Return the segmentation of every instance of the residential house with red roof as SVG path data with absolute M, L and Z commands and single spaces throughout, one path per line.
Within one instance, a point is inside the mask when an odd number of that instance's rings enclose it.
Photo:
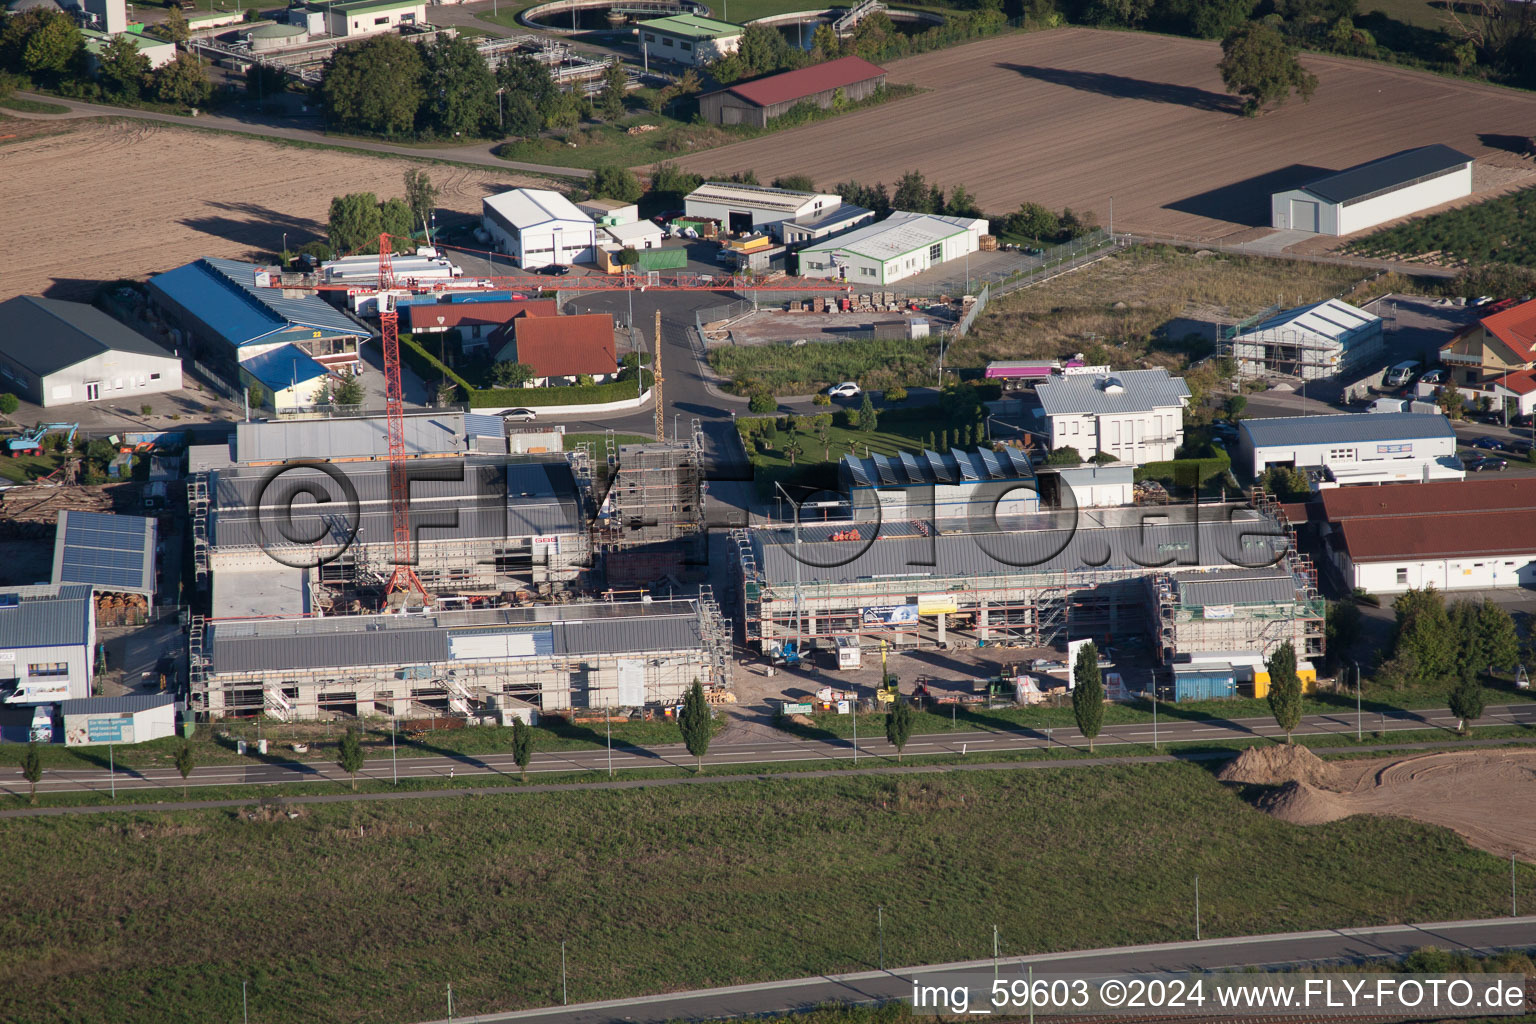
M 610 314 L 587 314 L 551 317 L 531 316 L 523 312 L 491 334 L 490 343 L 498 361 L 527 364 L 535 374 L 528 387 L 576 384 L 582 376 L 590 376 L 595 384 L 614 378 L 619 370 L 616 352 L 614 319 Z
M 553 317 L 558 315 L 558 303 L 553 299 L 533 299 L 480 302 L 445 302 L 400 306 L 401 329 L 417 335 L 455 332 L 462 351 L 466 353 L 487 347 L 491 335 L 502 325 L 522 314 L 534 317 Z
M 1536 301 L 1505 300 L 1486 307 L 1479 319 L 1459 332 L 1441 348 L 1440 359 L 1447 368 L 1450 381 L 1462 389 L 1480 392 L 1490 399 L 1508 401 L 1513 415 L 1530 414 L 1536 410 Z
M 838 101 L 855 102 L 869 97 L 885 86 L 886 70 L 856 56 L 849 56 L 731 86 L 698 96 L 700 114 L 711 123 L 725 125 L 743 124 L 766 128 L 769 122 L 803 103 L 812 103 L 822 109 L 831 109 Z

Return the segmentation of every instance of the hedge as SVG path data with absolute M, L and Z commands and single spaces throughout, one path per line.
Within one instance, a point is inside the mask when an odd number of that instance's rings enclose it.
M 597 384 L 536 388 L 476 388 L 420 345 L 411 335 L 401 334 L 401 359 L 427 381 L 436 380 L 445 376 L 463 390 L 471 408 L 529 407 L 598 404 L 611 403 L 640 397 L 634 379 Z M 649 371 L 642 371 L 648 388 L 651 375 Z
M 1201 485 L 1212 479 L 1226 474 L 1231 468 L 1230 455 L 1220 451 L 1216 456 L 1196 459 L 1179 459 L 1146 463 L 1135 470 L 1134 479 L 1139 482 L 1149 479 L 1171 481 L 1180 486 L 1189 486 L 1190 474 L 1197 473 Z

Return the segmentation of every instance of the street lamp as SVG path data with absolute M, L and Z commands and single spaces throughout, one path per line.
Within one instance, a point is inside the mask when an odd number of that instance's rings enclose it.
M 801 575 L 802 570 L 800 520 L 799 506 L 783 487 L 781 482 L 775 480 L 775 486 L 789 502 L 794 513 L 794 536 L 796 639 L 796 655 L 800 654 L 803 637 L 802 598 Z
M 1363 723 L 1361 693 L 1361 686 L 1360 669 L 1357 661 L 1352 661 L 1355 671 L 1355 675 L 1357 703 L 1357 742 L 1363 741 Z

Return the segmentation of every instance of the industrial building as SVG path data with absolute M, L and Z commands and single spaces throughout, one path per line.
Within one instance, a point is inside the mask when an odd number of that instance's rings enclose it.
M 728 684 L 729 632 L 707 594 L 701 600 L 578 604 L 448 611 L 435 609 L 420 615 L 373 615 L 209 622 L 191 660 L 191 709 L 201 718 L 270 716 L 284 721 L 323 719 L 336 714 L 413 718 L 453 711 L 463 715 L 492 715 L 505 703 L 525 701 L 543 710 L 636 708 L 649 704 L 676 704 L 696 679 L 707 687 Z
M 323 32 L 341 38 L 356 38 L 381 32 L 395 31 L 402 26 L 425 25 L 427 21 L 425 0 L 340 0 L 336 3 L 325 0 L 309 0 L 304 6 L 311 21 L 311 33 L 317 34 L 312 23 L 313 16 L 318 15 L 323 19 Z
M 1053 450 L 1072 446 L 1085 461 L 1102 452 L 1129 466 L 1173 459 L 1183 439 L 1183 412 L 1191 393 L 1182 378 L 1171 376 L 1164 368 L 1106 372 L 1075 372 L 1052 377 L 1036 385 L 1038 408 L 1034 410 Z
M 778 227 L 779 233 L 785 245 L 794 248 L 835 236 L 872 222 L 875 218 L 875 212 L 852 204 L 842 203 L 832 209 L 781 222 Z
M 67 746 L 86 746 L 110 744 L 135 744 L 176 735 L 177 701 L 173 695 L 157 693 L 65 700 L 61 706 L 64 741 Z
M 1381 357 L 1385 349 L 1382 318 L 1337 299 L 1328 300 L 1279 312 L 1250 325 L 1232 338 L 1230 351 L 1242 376 L 1278 374 L 1314 381 L 1339 374 L 1351 379 L 1364 371 L 1366 364 Z
M 885 285 L 913 276 L 931 268 L 979 250 L 979 238 L 988 232 L 988 221 L 981 218 L 962 218 L 894 211 L 884 220 L 811 244 L 800 251 L 799 262 L 801 276 L 840 280 L 859 285 Z
M 54 585 L 85 584 L 101 594 L 134 594 L 143 596 L 152 606 L 157 592 L 157 522 L 154 518 L 73 510 L 60 510 L 57 522 L 51 580 Z
M 1156 627 L 1156 648 L 1160 664 L 1171 667 L 1199 656 L 1207 663 L 1211 653 L 1253 651 L 1262 659 L 1286 642 L 1292 644 L 1298 660 L 1322 658 L 1326 604 L 1316 589 L 1315 567 L 1307 559 L 1295 558 L 1273 566 L 1159 574 L 1147 576 Z
M 1500 477 L 1451 482 L 1405 483 L 1372 488 L 1328 490 L 1308 509 L 1326 553 L 1348 587 L 1384 595 L 1432 585 L 1443 591 L 1536 586 L 1536 479 Z
M 971 451 L 955 448 L 946 453 L 927 451 L 917 454 L 901 452 L 896 455 L 843 456 L 838 465 L 839 484 L 857 518 L 872 520 L 869 530 L 882 521 L 919 518 L 926 520 L 965 519 L 983 528 L 995 525 L 994 520 L 1006 520 L 1040 511 L 1041 497 L 1031 461 L 1025 451 L 1008 447 L 995 452 L 984 448 Z
M 38 406 L 49 407 L 104 400 L 135 403 L 147 396 L 182 388 L 182 367 L 178 358 L 151 340 L 90 305 L 32 296 L 19 296 L 0 303 L 0 372 L 5 380 L 5 389 Z
M 618 374 L 614 320 L 611 314 L 593 313 L 551 317 L 517 316 L 489 335 L 488 343 L 498 362 L 522 363 L 531 369 L 533 377 L 526 385 L 536 387 L 576 384 L 581 376 L 590 376 L 594 383 L 604 383 Z
M 706 560 L 704 517 L 705 474 L 702 460 L 703 438 L 697 419 L 692 422 L 689 438 L 670 442 L 617 445 L 610 440 L 605 450 L 609 487 L 601 502 L 594 525 L 594 544 L 608 587 L 644 585 L 669 578 L 679 582 L 697 577 Z
M 322 393 L 331 381 L 332 374 L 327 367 L 297 345 L 288 344 L 259 353 L 239 363 L 239 379 L 241 388 L 255 415 L 288 413 L 313 408 L 321 403 Z M 253 400 L 252 396 L 259 396 L 259 401 Z
M 685 197 L 686 217 L 719 221 L 724 230 L 733 234 L 767 231 L 777 234 L 782 223 L 818 217 L 841 206 L 841 198 L 834 194 L 807 192 L 763 186 L 712 181 L 706 182 Z
M 275 276 L 255 264 L 218 258 L 204 258 L 151 278 L 147 285 L 153 310 L 165 321 L 172 344 L 207 369 L 212 376 L 241 385 L 240 364 L 267 351 L 293 344 L 332 373 L 353 373 L 359 366 L 358 345 L 373 336 L 370 329 L 310 291 L 281 289 Z
M 1272 227 L 1333 235 L 1347 235 L 1471 195 L 1473 157 L 1439 144 L 1396 153 L 1272 195 Z
M 1244 419 L 1239 424 L 1234 468 L 1256 478 L 1272 465 L 1302 469 L 1326 469 L 1333 482 L 1341 485 L 1462 478 L 1465 470 L 1455 456 L 1457 440 L 1448 420 L 1440 413 L 1387 412 Z
M 500 250 L 511 256 L 524 268 L 593 262 L 598 235 L 594 220 L 559 193 L 551 190 L 520 188 L 482 199 L 482 225 Z
M 386 424 L 382 416 L 238 424 L 233 445 L 195 446 L 190 453 L 189 486 L 197 579 L 212 583 L 214 616 L 289 615 L 347 607 L 360 590 L 380 587 L 394 570 Z M 417 576 L 430 591 L 488 596 L 522 593 L 548 595 L 574 584 L 591 565 L 585 453 L 506 456 L 507 444 L 498 419 L 452 412 L 407 415 L 404 422 Z
M 89 29 L 81 29 L 83 45 L 93 75 L 99 70 L 101 57 L 111 40 L 119 36 L 126 39 L 148 60 L 151 70 L 157 69 L 175 60 L 176 48 L 174 43 L 142 34 L 125 28 L 114 31 L 97 31 Z
M 707 122 L 722 125 L 745 124 L 765 129 L 774 118 L 782 116 L 800 104 L 812 104 L 822 109 L 830 109 L 838 102 L 855 102 L 868 98 L 885 86 L 886 70 L 856 56 L 848 56 L 726 87 L 698 96 L 699 112 Z
M 1166 506 L 1153 515 L 1146 509 L 1098 509 L 1038 514 L 1029 530 L 946 530 L 921 520 L 884 520 L 875 532 L 869 525 L 821 524 L 790 529 L 737 530 L 732 535 L 740 572 L 741 641 L 770 653 L 789 640 L 828 648 L 840 637 L 855 637 L 860 643 L 943 644 L 954 630 L 967 641 L 1014 641 L 1029 646 L 1060 645 L 1070 638 L 1092 637 L 1104 643 L 1128 635 L 1155 635 L 1146 576 L 1191 569 L 1258 568 L 1299 561 L 1290 530 L 1272 511 L 1232 506 Z
M 1536 300 L 1521 302 L 1505 300 L 1485 308 L 1478 319 L 1459 332 L 1441 348 L 1440 359 L 1447 369 L 1450 382 L 1466 387 L 1481 388 L 1490 382 L 1536 369 Z
M 744 30 L 743 26 L 691 13 L 682 14 L 640 22 L 636 29 L 637 41 L 648 57 L 693 66 L 711 63 L 736 51 Z
M 95 674 L 96 618 L 91 586 L 82 584 L 45 584 L 0 590 L 0 700 L 7 704 L 45 704 L 91 696 Z

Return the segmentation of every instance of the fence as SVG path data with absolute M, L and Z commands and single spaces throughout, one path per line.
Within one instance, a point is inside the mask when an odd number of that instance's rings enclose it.
M 984 310 L 989 302 L 991 284 L 985 284 L 976 296 L 976 300 L 965 314 L 955 329 L 954 334 L 958 337 L 964 337 L 972 327 L 976 319 Z

